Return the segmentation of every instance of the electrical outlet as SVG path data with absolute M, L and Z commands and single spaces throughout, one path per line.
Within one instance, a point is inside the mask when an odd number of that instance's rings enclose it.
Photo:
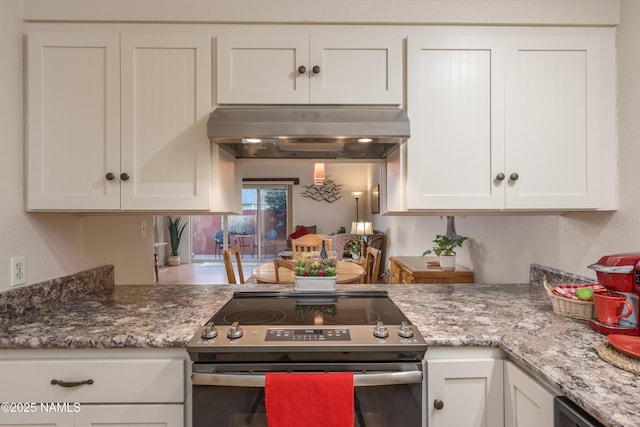
M 147 236 L 147 224 L 145 220 L 142 220 L 140 224 L 140 236 L 143 238 Z
M 26 265 L 25 256 L 19 257 L 11 257 L 11 284 L 12 286 L 24 284 L 26 283 Z

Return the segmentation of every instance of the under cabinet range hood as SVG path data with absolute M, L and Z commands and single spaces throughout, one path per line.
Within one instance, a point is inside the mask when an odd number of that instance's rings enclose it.
M 229 152 L 237 158 L 304 158 L 383 159 L 409 137 L 410 126 L 406 112 L 398 108 L 370 107 L 297 107 L 216 108 L 211 114 L 208 121 L 208 136 L 210 140 Z

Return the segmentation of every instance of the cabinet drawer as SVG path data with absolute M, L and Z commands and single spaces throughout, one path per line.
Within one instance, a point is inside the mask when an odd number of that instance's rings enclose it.
M 117 360 L 97 359 L 93 360 L 46 360 L 6 361 L 0 362 L 0 375 L 6 387 L 0 388 L 0 401 L 19 402 L 68 402 L 91 403 L 179 403 L 184 402 L 185 391 L 184 387 L 184 361 L 171 359 Z M 66 387 L 52 384 L 52 380 L 71 382 L 80 382 L 92 380 L 92 384 L 83 384 L 72 387 Z

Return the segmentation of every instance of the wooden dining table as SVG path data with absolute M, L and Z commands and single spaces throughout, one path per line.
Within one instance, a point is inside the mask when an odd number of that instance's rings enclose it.
M 265 284 L 270 283 L 294 283 L 294 278 L 293 271 L 281 267 L 279 271 L 279 282 L 276 282 L 274 261 L 270 261 L 257 266 L 252 273 L 257 282 Z M 366 273 L 363 267 L 359 263 L 338 260 L 336 266 L 336 283 L 340 284 L 357 283 L 364 283 Z

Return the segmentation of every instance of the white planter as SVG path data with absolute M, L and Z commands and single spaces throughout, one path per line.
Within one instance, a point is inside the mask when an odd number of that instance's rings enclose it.
M 440 266 L 442 270 L 455 270 L 456 255 L 440 255 L 439 259 L 440 261 Z
M 171 266 L 176 266 L 180 265 L 181 259 L 180 261 L 180 256 L 169 256 L 168 259 L 168 264 Z
M 295 286 L 295 291 L 303 291 L 307 292 L 314 291 L 334 291 L 336 286 L 336 276 L 294 276 Z

